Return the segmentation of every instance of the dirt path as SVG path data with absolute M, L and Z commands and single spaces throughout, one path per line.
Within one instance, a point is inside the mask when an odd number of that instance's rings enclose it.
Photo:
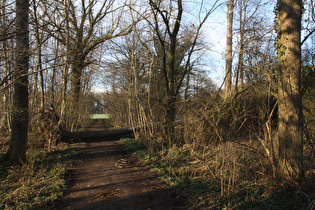
M 56 203 L 56 209 L 115 209 L 119 210 L 130 209 L 162 209 L 184 209 L 183 200 L 178 199 L 178 193 L 160 179 L 156 175 L 140 162 L 136 155 L 132 154 L 124 144 L 118 139 L 99 139 L 96 141 L 85 143 L 78 161 L 76 161 L 75 166 L 72 170 L 72 180 L 69 187 L 65 193 L 64 197 Z M 90 131 L 95 130 L 104 129 L 104 124 L 100 121 L 96 121 L 95 125 L 91 125 Z

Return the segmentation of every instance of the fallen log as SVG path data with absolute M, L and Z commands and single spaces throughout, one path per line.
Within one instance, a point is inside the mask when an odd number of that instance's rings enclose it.
M 121 129 L 117 129 L 100 131 L 93 131 L 73 132 L 67 132 L 63 131 L 62 138 L 63 141 L 66 142 L 76 140 L 85 140 L 89 139 L 106 138 L 116 137 L 131 134 L 141 129 L 145 129 L 149 126 L 159 127 L 163 124 L 160 122 L 156 122 L 154 123 L 150 123 L 146 125 L 140 125 L 138 126 Z M 182 120 L 177 120 L 176 123 L 181 123 L 184 121 Z
M 94 131 L 76 132 L 68 132 L 64 133 L 64 135 L 63 139 L 67 141 L 69 141 L 77 139 L 83 140 L 92 139 L 102 138 L 111 137 L 124 136 L 122 135 L 132 134 L 134 130 L 133 128 L 126 128 L 124 129 L 107 130 L 103 131 Z

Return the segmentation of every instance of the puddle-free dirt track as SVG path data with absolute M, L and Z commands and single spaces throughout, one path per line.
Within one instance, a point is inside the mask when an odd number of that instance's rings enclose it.
M 63 197 L 55 204 L 55 209 L 110 209 L 124 210 L 133 209 L 137 210 L 145 209 L 149 209 L 153 210 L 158 209 L 185 209 L 184 200 L 178 197 L 179 194 L 177 190 L 172 188 L 164 182 L 153 172 L 140 161 L 136 155 L 132 154 L 119 138 L 114 139 L 99 139 L 87 142 L 82 147 L 82 151 L 71 170 L 71 180 L 68 187 Z M 105 128 L 104 121 L 98 120 L 90 126 L 90 131 L 98 131 Z

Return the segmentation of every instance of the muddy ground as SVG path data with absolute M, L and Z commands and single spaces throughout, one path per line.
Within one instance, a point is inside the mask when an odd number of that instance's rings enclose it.
M 160 179 L 159 177 L 140 161 L 136 155 L 131 153 L 119 138 L 114 138 L 110 139 L 98 139 L 90 140 L 82 145 L 82 151 L 70 172 L 68 188 L 63 196 L 55 205 L 55 209 L 106 209 L 129 210 L 133 209 L 137 210 L 146 209 L 156 210 L 173 209 L 187 209 L 184 198 L 180 194 L 178 190 L 171 187 Z M 89 131 L 98 131 L 106 129 L 106 123 L 102 120 L 98 120 L 88 128 Z

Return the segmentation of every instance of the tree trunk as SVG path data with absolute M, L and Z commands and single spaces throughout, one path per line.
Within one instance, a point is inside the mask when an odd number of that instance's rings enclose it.
M 50 87 L 51 93 L 51 104 L 55 105 L 55 91 L 56 79 L 57 63 L 58 62 L 57 59 L 54 59 L 54 62 L 52 71 Z M 56 46 L 55 53 L 55 58 L 57 58 L 59 50 L 60 50 L 59 47 L 59 43 L 56 39 L 55 46 Z
M 81 77 L 82 71 L 84 67 L 80 60 L 80 56 L 74 56 L 74 61 L 72 62 L 71 77 L 71 95 L 74 103 L 75 101 L 75 103 L 79 102 L 79 100 L 81 89 Z
M 301 99 L 301 46 L 300 42 L 301 34 L 301 26 L 302 4 L 302 0 L 280 0 L 278 13 L 277 15 L 279 23 L 278 34 L 278 89 L 279 111 L 279 167 L 281 174 L 288 178 L 302 178 L 304 174 L 303 167 L 303 119 Z
M 69 55 L 70 43 L 69 39 L 70 31 L 69 27 L 68 8 L 68 4 L 67 0 L 64 0 L 63 2 L 63 6 L 65 11 L 66 31 L 66 42 L 65 62 L 64 67 L 62 73 L 62 85 L 61 96 L 61 100 L 60 117 L 59 126 L 64 126 L 64 129 L 67 130 L 67 127 L 65 122 L 67 98 L 67 87 L 68 83 L 69 63 Z
M 225 93 L 224 98 L 227 99 L 231 93 L 232 75 L 232 58 L 233 60 L 232 53 L 232 39 L 233 33 L 232 35 L 233 23 L 233 18 L 234 2 L 233 0 L 229 0 L 228 4 L 227 21 L 227 25 L 226 44 L 226 68 L 225 72 L 226 74 L 224 90 Z
M 36 79 L 37 77 L 37 73 L 39 73 L 40 79 L 40 102 L 41 108 L 43 108 L 45 103 L 44 87 L 44 83 L 42 63 L 42 43 L 41 34 L 40 34 L 38 21 L 37 14 L 37 7 L 35 1 L 33 4 L 34 15 L 35 33 L 36 40 L 37 44 L 38 55 L 37 56 Z M 37 94 L 37 91 L 34 93 Z M 35 89 L 37 89 L 36 87 Z
M 74 59 L 74 63 L 72 63 L 71 80 L 71 102 L 73 106 L 74 110 L 73 108 L 74 111 L 78 111 L 78 104 L 80 100 L 81 90 L 81 82 L 82 72 L 84 68 L 84 65 L 83 60 L 85 59 L 80 57 L 82 56 L 74 56 L 75 60 Z
M 190 81 L 190 69 L 188 73 L 187 72 L 186 85 L 184 95 L 185 100 L 189 99 L 188 98 L 189 85 Z
M 240 1 L 239 22 L 240 27 L 239 34 L 239 47 L 240 45 L 239 51 L 238 62 L 236 79 L 235 86 L 235 94 L 239 93 L 238 92 L 238 84 L 240 79 L 240 85 L 242 88 L 243 84 L 243 71 L 244 53 L 244 37 L 245 33 L 246 15 L 246 2 Z
M 164 132 L 170 144 L 174 142 L 175 132 L 174 133 L 175 128 L 176 106 L 177 93 L 176 88 L 177 83 L 175 75 L 177 71 L 175 64 L 177 43 L 179 30 L 181 26 L 181 21 L 183 12 L 182 1 L 178 0 L 176 1 L 178 8 L 177 14 L 173 26 L 170 23 L 168 18 L 161 9 L 154 1 L 150 0 L 150 4 L 153 10 L 158 11 L 155 15 L 155 21 L 157 21 L 157 13 L 162 17 L 164 25 L 167 29 L 166 32 L 168 36 L 169 40 L 169 47 L 165 44 L 167 43 L 164 38 L 162 38 L 159 27 L 155 28 L 159 40 L 163 51 L 163 64 L 162 71 L 164 76 L 165 82 L 165 89 L 166 93 L 164 101 L 164 109 L 165 113 L 164 118 Z M 158 26 L 158 22 L 155 22 L 156 26 Z
M 14 162 L 22 161 L 26 159 L 26 153 L 28 130 L 28 76 L 29 48 L 29 32 L 28 28 L 29 10 L 29 4 L 28 0 L 16 0 L 16 67 L 14 73 L 15 82 L 14 85 L 13 108 L 12 113 L 12 124 L 11 139 L 9 149 L 5 156 L 6 160 L 16 161 Z
M 166 138 L 168 139 L 170 145 L 172 145 L 173 142 L 174 144 L 175 138 L 175 126 L 176 108 L 176 96 L 168 96 L 165 109 L 165 122 L 164 120 Z
M 166 113 L 165 120 L 166 120 L 165 124 L 166 128 L 165 130 L 166 136 L 167 137 L 170 144 L 171 145 L 173 141 L 174 143 L 175 133 L 175 125 L 176 107 L 175 102 L 176 104 L 175 85 L 176 81 L 175 76 L 176 67 L 175 67 L 176 45 L 176 39 L 178 32 L 179 28 L 179 24 L 177 29 L 175 26 L 172 34 L 170 34 L 171 41 L 170 46 L 169 54 L 168 73 L 168 83 L 169 81 L 167 92 L 166 105 L 165 109 Z

